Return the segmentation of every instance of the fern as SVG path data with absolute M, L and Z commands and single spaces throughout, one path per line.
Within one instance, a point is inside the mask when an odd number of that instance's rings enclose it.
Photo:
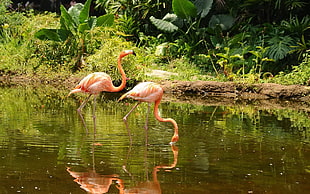
M 310 29 L 310 17 L 308 16 L 304 16 L 301 21 L 296 17 L 291 17 L 288 21 L 284 20 L 281 22 L 281 26 L 285 28 L 284 29 L 290 32 L 291 33 L 297 34 L 298 36 L 302 36 L 306 31 Z

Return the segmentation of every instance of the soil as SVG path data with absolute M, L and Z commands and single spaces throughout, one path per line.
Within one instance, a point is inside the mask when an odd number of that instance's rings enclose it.
M 164 101 L 176 101 L 194 104 L 215 105 L 240 104 L 253 104 L 261 107 L 278 108 L 287 108 L 302 109 L 310 112 L 310 86 L 292 85 L 283 85 L 270 83 L 256 84 L 247 84 L 231 82 L 199 81 L 155 81 L 163 86 L 165 93 Z M 66 76 L 51 79 L 45 77 L 41 78 L 35 77 L 30 77 L 14 75 L 15 76 L 0 76 L 0 85 L 12 86 L 17 85 L 26 85 L 47 84 L 59 88 L 69 90 L 73 88 L 79 81 L 82 77 L 64 77 Z
M 260 109 L 281 109 L 285 108 L 305 111 L 310 112 L 310 86 L 292 85 L 283 85 L 270 83 L 258 84 L 244 84 L 232 82 L 199 81 L 161 81 L 160 83 L 167 94 L 166 101 L 183 102 L 199 105 L 218 106 L 225 105 L 223 106 L 235 105 L 246 106 L 250 104 L 256 106 Z

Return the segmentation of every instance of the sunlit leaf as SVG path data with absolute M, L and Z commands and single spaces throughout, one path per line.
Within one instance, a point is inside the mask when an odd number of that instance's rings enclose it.
M 63 5 L 62 4 L 60 8 L 61 12 L 61 23 L 62 27 L 66 29 L 71 31 L 71 33 L 75 34 L 76 32 L 77 25 L 76 24 L 71 16 L 67 11 Z
M 86 30 L 90 30 L 90 28 L 88 24 L 87 23 L 83 23 L 79 25 L 78 30 L 80 33 L 84 33 Z
M 42 40 L 46 40 L 59 41 L 63 41 L 67 39 L 70 33 L 69 31 L 62 29 L 40 29 L 39 31 L 35 33 L 35 37 L 36 37 Z
M 187 0 L 173 0 L 172 3 L 172 7 L 175 14 L 179 17 L 183 19 L 187 19 L 189 17 L 196 17 L 197 15 L 197 9 L 193 3 L 191 1 Z
M 90 8 L 91 2 L 91 0 L 87 0 L 84 5 L 81 11 L 80 10 L 79 18 L 79 22 L 82 23 L 86 21 L 87 19 L 88 21 Z
M 97 18 L 97 22 L 96 26 L 112 26 L 114 22 L 114 15 L 112 14 L 107 14 L 102 16 L 101 16 Z

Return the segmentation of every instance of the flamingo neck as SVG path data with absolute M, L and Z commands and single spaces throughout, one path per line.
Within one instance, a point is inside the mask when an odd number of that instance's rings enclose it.
M 154 111 L 154 115 L 157 120 L 161 122 L 169 122 L 173 124 L 174 128 L 174 136 L 178 136 L 178 126 L 175 120 L 171 118 L 162 118 L 159 116 L 159 112 L 158 109 L 161 99 L 162 98 L 158 99 L 159 100 L 155 101 Z
M 122 66 L 122 58 L 125 57 L 121 55 L 121 56 L 118 57 L 118 69 L 120 72 L 122 79 L 121 85 L 117 87 L 114 86 L 112 90 L 112 92 L 118 92 L 124 89 L 126 85 L 126 82 L 127 78 Z

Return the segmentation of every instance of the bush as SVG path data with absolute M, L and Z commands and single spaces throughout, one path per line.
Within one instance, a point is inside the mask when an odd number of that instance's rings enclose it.
M 41 60 L 37 53 L 38 49 L 43 46 L 39 40 L 39 42 L 34 39 L 34 34 L 40 27 L 49 26 L 54 26 L 56 14 L 42 14 L 36 15 L 32 12 L 23 13 L 15 12 L 8 12 L 4 7 L 3 1 L 0 4 L 0 67 L 0 71 L 6 73 L 10 72 L 21 73 L 25 73 L 32 72 Z
M 291 85 L 291 84 L 310 85 L 310 50 L 308 50 L 304 55 L 304 59 L 300 65 L 298 66 L 293 66 L 293 71 L 287 74 L 283 73 L 285 72 L 280 72 L 272 81 L 280 84 Z

